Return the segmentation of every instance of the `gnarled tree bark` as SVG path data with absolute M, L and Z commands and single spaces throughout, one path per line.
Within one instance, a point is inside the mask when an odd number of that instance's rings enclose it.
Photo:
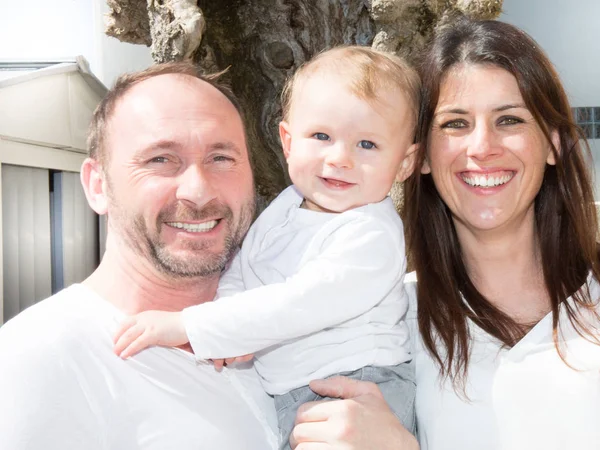
M 249 141 L 254 163 L 257 189 L 262 199 L 269 200 L 282 190 L 288 182 L 277 129 L 281 116 L 279 96 L 286 79 L 302 64 L 322 50 L 341 44 L 365 45 L 403 55 L 412 61 L 419 54 L 440 19 L 455 9 L 476 18 L 496 18 L 501 12 L 502 0 L 197 0 L 107 0 L 110 9 L 106 33 L 123 41 L 151 45 L 154 60 L 158 62 L 192 58 L 210 73 L 229 67 L 226 77 L 245 109 Z

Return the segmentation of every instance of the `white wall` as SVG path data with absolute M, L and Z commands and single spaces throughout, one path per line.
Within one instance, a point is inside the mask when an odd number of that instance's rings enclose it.
M 545 51 L 558 70 L 572 106 L 600 106 L 600 63 L 597 34 L 600 27 L 600 0 L 504 0 L 503 11 L 500 20 L 516 25 L 531 35 Z M 600 140 L 589 140 L 594 160 L 596 194 L 596 199 L 600 201 Z
M 118 75 L 125 72 L 129 72 L 142 69 L 152 64 L 151 52 L 148 47 L 141 45 L 135 45 L 121 42 L 115 38 L 107 36 L 104 32 L 105 27 L 104 22 L 104 15 L 109 11 L 106 0 L 94 0 L 95 6 L 96 45 L 99 49 L 98 66 L 102 75 L 101 79 L 106 86 L 110 87 Z
M 93 27 L 93 3 L 89 1 L 73 0 L 30 0 L 24 1 L 0 0 L 0 58 L 7 59 L 26 59 L 75 56 L 81 54 L 88 58 L 93 55 L 93 41 L 89 32 Z
M 8 0 L 0 0 L 0 59 L 21 59 L 32 60 L 66 58 L 82 55 L 87 59 L 93 72 L 105 85 L 110 86 L 119 73 L 144 68 L 151 64 L 150 50 L 144 46 L 122 43 L 115 39 L 107 37 L 104 33 L 103 14 L 108 10 L 105 0 L 28 0 L 24 1 Z
M 600 0 L 504 0 L 503 13 L 499 19 L 514 24 L 530 34 L 546 52 L 558 70 L 573 106 L 600 106 L 600 63 L 597 32 L 600 27 Z

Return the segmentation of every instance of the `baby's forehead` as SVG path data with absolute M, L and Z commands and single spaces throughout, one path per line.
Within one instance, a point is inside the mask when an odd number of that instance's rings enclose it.
M 374 109 L 383 113 L 400 110 L 415 109 L 410 96 L 403 87 L 393 83 L 387 83 L 381 80 L 374 82 L 364 78 L 350 76 L 346 73 L 342 74 L 333 70 L 325 69 L 305 74 L 296 81 L 291 97 L 291 108 L 300 103 L 304 106 L 313 102 L 318 102 L 320 93 L 332 94 L 332 91 L 345 93 L 367 103 Z
M 366 47 L 351 46 L 347 47 L 337 47 L 320 54 L 299 69 L 286 84 L 282 96 L 283 119 L 288 120 L 292 111 L 301 104 L 305 107 L 312 105 L 305 100 L 316 95 L 332 97 L 329 91 L 334 90 L 341 95 L 345 95 L 345 91 L 340 91 L 341 86 L 358 99 L 369 103 L 378 109 L 392 110 L 397 113 L 401 110 L 408 111 L 416 118 L 420 97 L 420 82 L 417 72 L 402 58 L 391 54 Z

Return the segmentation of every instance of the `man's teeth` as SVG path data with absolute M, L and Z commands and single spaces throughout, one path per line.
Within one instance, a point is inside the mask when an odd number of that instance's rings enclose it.
M 505 184 L 506 183 L 511 180 L 514 175 L 515 174 L 511 174 L 500 176 L 479 175 L 469 176 L 463 174 L 461 177 L 465 182 L 471 186 L 478 187 L 493 187 Z
M 216 220 L 196 224 L 177 222 L 172 222 L 166 223 L 172 227 L 182 229 L 189 232 L 206 232 L 211 230 L 218 224 L 217 220 Z

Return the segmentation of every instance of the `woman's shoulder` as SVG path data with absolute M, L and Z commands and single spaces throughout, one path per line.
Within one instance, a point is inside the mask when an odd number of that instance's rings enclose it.
M 582 312 L 575 298 L 582 299 L 587 303 L 592 305 L 592 308 L 584 308 L 594 315 L 593 311 L 595 311 L 596 318 L 600 312 L 600 283 L 590 271 L 586 281 L 577 293 L 567 299 L 567 303 L 573 308 Z

